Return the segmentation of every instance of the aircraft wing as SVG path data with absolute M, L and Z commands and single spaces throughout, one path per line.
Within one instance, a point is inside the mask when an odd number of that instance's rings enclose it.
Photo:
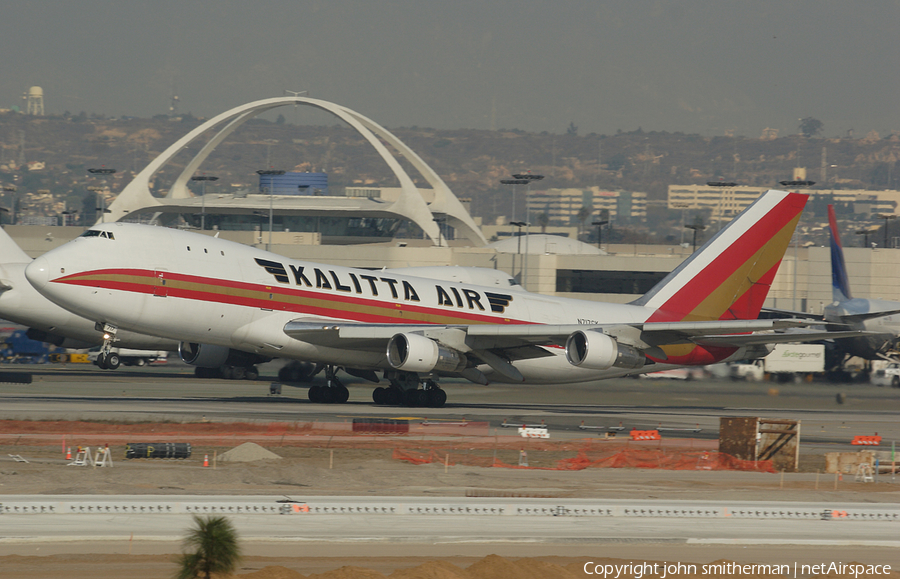
M 791 310 L 771 308 L 763 307 L 762 312 L 788 318 L 810 319 L 815 320 L 825 320 L 824 315 Z
M 510 363 L 518 360 L 552 356 L 544 347 L 564 347 L 569 337 L 577 332 L 600 332 L 658 359 L 667 359 L 661 346 L 680 344 L 698 344 L 738 347 L 769 343 L 813 341 L 829 338 L 860 336 L 861 332 L 806 332 L 786 333 L 785 330 L 805 327 L 810 323 L 800 320 L 740 320 L 663 322 L 599 325 L 566 324 L 562 325 L 527 324 L 417 325 L 401 324 L 371 324 L 304 319 L 287 322 L 283 331 L 292 338 L 321 346 L 375 352 L 385 352 L 389 341 L 397 334 L 417 334 L 482 361 L 502 374 L 514 377 L 519 373 Z
M 695 343 L 702 345 L 721 346 L 743 346 L 788 343 L 798 343 L 847 338 L 872 337 L 883 334 L 864 331 L 849 330 L 847 331 L 807 331 L 785 332 L 762 332 L 746 335 L 705 336 L 696 339 Z
M 893 315 L 900 313 L 900 310 L 895 309 L 893 310 L 884 310 L 864 313 L 856 314 L 847 314 L 841 315 L 841 321 L 850 324 L 863 322 L 870 319 Z

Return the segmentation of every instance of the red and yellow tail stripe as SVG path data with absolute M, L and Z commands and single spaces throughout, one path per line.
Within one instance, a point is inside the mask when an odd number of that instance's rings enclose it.
M 769 191 L 725 228 L 702 249 L 671 274 L 643 300 L 643 305 L 656 308 L 646 322 L 719 320 L 734 319 L 757 319 L 807 200 L 808 196 L 780 191 Z M 690 364 L 712 363 L 728 354 L 721 348 L 706 348 L 689 344 L 664 347 L 669 363 Z

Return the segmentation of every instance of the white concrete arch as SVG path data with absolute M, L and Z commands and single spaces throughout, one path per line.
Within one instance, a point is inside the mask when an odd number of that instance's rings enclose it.
M 220 114 L 197 127 L 174 143 L 143 169 L 123 190 L 109 208 L 109 220 L 116 221 L 141 210 L 164 204 L 150 193 L 149 184 L 154 175 L 184 148 L 207 131 L 223 123 L 227 123 L 201 150 L 189 163 L 170 188 L 167 199 L 181 199 L 191 197 L 186 184 L 200 165 L 223 140 L 247 120 L 273 108 L 297 104 L 316 107 L 331 113 L 345 121 L 373 146 L 394 173 L 401 185 L 401 197 L 390 206 L 389 210 L 414 222 L 436 243 L 440 243 L 440 229 L 434 220 L 433 211 L 446 215 L 449 224 L 476 244 L 483 245 L 486 241 L 483 235 L 458 200 L 435 172 L 394 135 L 373 121 L 345 107 L 325 101 L 303 97 L 280 97 L 247 103 Z M 434 201 L 429 208 L 410 177 L 391 153 L 377 137 L 376 133 L 413 164 L 434 189 Z

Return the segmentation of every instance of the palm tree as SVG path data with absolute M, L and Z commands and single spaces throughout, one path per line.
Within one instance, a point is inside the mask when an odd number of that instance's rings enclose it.
M 179 559 L 179 571 L 175 574 L 175 579 L 196 579 L 200 577 L 210 579 L 212 573 L 221 574 L 228 574 L 234 571 L 241 557 L 237 534 L 229 520 L 224 517 L 209 517 L 205 519 L 194 516 L 195 528 L 190 530 L 183 543 L 184 549 L 197 549 L 191 553 L 183 553 Z

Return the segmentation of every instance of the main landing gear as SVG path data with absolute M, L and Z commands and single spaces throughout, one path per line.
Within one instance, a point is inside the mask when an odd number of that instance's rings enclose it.
M 310 402 L 317 403 L 330 403 L 341 404 L 346 403 L 349 398 L 349 390 L 335 377 L 335 367 L 330 365 L 325 367 L 326 377 L 326 386 L 314 385 L 309 388 L 308 395 Z
M 373 392 L 373 401 L 378 405 L 439 408 L 445 405 L 447 398 L 446 392 L 442 390 L 434 379 L 421 379 L 417 374 L 408 372 L 399 372 L 387 376 L 390 382 L 390 388 L 378 387 Z M 422 389 L 418 388 L 421 381 Z

